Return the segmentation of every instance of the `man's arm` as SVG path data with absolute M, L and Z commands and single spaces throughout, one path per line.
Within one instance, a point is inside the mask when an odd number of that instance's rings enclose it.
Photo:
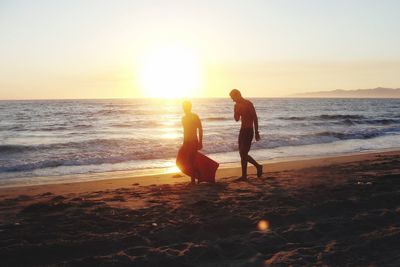
M 260 139 L 260 137 L 258 127 L 258 118 L 257 113 L 253 104 L 251 104 L 254 115 L 254 121 L 255 137 L 256 141 L 259 141 Z
M 235 104 L 234 109 L 234 117 L 235 121 L 239 121 L 240 117 L 239 109 L 238 104 Z
M 199 148 L 197 149 L 201 150 L 203 146 L 203 131 L 202 124 L 200 118 L 198 118 L 198 122 L 199 138 Z

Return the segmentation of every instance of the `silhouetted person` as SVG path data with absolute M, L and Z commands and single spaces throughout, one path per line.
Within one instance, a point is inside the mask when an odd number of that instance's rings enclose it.
M 200 118 L 197 114 L 191 112 L 192 106 L 191 101 L 183 101 L 183 110 L 185 114 L 182 118 L 182 123 L 184 135 L 184 141 L 182 147 L 185 153 L 187 166 L 186 167 L 191 175 L 191 183 L 195 183 L 196 173 L 194 163 L 195 158 L 197 151 L 202 149 L 203 145 L 202 146 L 203 134 L 203 130 Z
M 248 100 L 243 98 L 239 90 L 234 89 L 230 92 L 230 96 L 235 103 L 234 112 L 234 119 L 237 121 L 241 120 L 241 127 L 238 140 L 240 157 L 241 157 L 242 176 L 237 180 L 247 180 L 247 163 L 249 162 L 255 166 L 257 170 L 257 177 L 261 177 L 263 170 L 263 166 L 259 164 L 248 154 L 250 150 L 252 141 L 255 133 L 255 137 L 256 141 L 260 141 L 260 137 L 258 129 L 258 120 L 257 116 L 256 111 L 252 103 Z

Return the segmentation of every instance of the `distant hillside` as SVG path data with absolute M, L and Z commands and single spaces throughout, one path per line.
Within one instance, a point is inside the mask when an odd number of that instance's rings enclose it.
M 339 89 L 330 91 L 326 91 L 312 92 L 302 93 L 291 95 L 292 97 L 317 98 L 400 98 L 400 88 L 395 89 L 389 88 L 376 87 L 378 88 L 370 89 L 343 90 Z

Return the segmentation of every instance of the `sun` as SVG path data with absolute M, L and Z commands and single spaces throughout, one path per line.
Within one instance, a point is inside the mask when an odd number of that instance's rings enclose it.
M 175 45 L 163 45 L 165 46 L 155 47 L 151 49 L 143 56 L 139 69 L 139 85 L 144 96 L 158 98 L 184 98 L 199 95 L 202 84 L 202 67 L 198 55 L 188 47 Z

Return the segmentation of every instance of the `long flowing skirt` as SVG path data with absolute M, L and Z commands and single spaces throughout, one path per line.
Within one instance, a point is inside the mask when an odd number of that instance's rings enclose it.
M 217 162 L 197 151 L 193 151 L 189 148 L 182 146 L 179 150 L 176 160 L 176 164 L 183 173 L 191 177 L 197 178 L 199 182 L 208 182 L 215 183 L 215 178 L 216 171 L 220 165 Z

